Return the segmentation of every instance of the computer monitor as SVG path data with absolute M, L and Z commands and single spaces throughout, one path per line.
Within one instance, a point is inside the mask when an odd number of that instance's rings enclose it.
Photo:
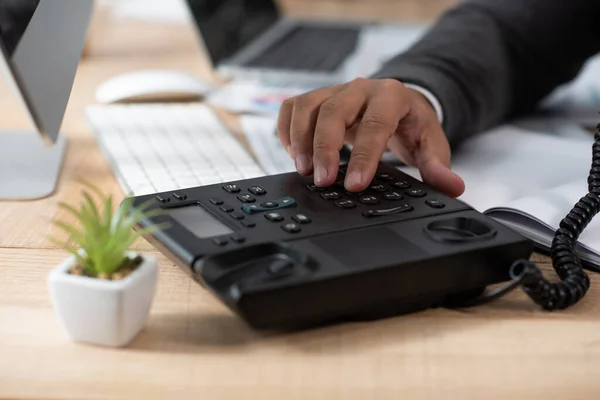
M 16 98 L 21 104 L 29 117 L 32 127 L 32 131 L 18 131 L 0 132 L 0 199 L 32 199 L 45 197 L 53 193 L 59 176 L 66 147 L 66 141 L 60 131 L 66 108 L 70 97 L 75 76 L 83 50 L 86 34 L 94 7 L 94 0 L 0 0 L 0 66 L 2 75 L 12 88 Z

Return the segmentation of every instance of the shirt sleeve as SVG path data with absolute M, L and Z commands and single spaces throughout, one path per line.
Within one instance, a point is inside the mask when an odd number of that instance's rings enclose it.
M 437 115 L 438 121 L 443 125 L 443 110 L 440 102 L 435 95 L 428 90 L 418 85 L 411 84 L 409 83 L 405 83 L 404 86 L 408 88 L 416 91 L 420 93 L 427 99 L 434 109 Z

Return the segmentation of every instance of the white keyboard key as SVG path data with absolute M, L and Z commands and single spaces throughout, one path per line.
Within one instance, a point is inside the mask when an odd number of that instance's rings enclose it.
M 90 106 L 87 110 L 87 118 L 98 141 L 116 173 L 120 185 L 127 194 L 140 195 L 217 183 L 266 175 L 264 171 L 245 150 L 209 107 L 202 104 L 185 104 L 181 105 L 163 104 L 140 104 L 138 105 L 114 105 Z

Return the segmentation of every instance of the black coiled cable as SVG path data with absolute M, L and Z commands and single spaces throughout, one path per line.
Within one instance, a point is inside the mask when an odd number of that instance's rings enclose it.
M 598 124 L 594 139 L 592 151 L 592 163 L 588 180 L 588 194 L 581 198 L 560 224 L 555 234 L 551 247 L 551 254 L 552 264 L 561 282 L 552 283 L 545 279 L 537 266 L 529 260 L 517 260 L 510 268 L 511 283 L 495 291 L 468 302 L 468 306 L 485 303 L 503 295 L 518 286 L 537 304 L 546 310 L 564 309 L 578 303 L 586 294 L 590 285 L 590 281 L 575 250 L 579 236 L 600 210 L 600 124 Z M 600 269 L 592 268 L 595 272 L 600 272 Z

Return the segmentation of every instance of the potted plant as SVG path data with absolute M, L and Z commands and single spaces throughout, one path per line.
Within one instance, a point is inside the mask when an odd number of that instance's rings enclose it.
M 51 241 L 69 252 L 70 256 L 49 274 L 49 287 L 52 303 L 61 323 L 70 337 L 75 341 L 107 346 L 120 347 L 129 344 L 145 326 L 154 296 L 158 273 L 156 260 L 153 256 L 130 251 L 132 244 L 141 236 L 163 227 L 157 225 L 138 231 L 133 229 L 139 221 L 152 216 L 155 212 L 145 212 L 149 203 L 137 208 L 132 207 L 132 197 L 126 198 L 116 212 L 113 211 L 113 200 L 111 196 L 105 196 L 94 186 L 86 184 L 101 200 L 97 206 L 91 193 L 84 190 L 82 203 L 78 209 L 63 202 L 58 205 L 79 224 L 58 220 L 53 223 L 69 236 L 65 242 L 50 237 Z

